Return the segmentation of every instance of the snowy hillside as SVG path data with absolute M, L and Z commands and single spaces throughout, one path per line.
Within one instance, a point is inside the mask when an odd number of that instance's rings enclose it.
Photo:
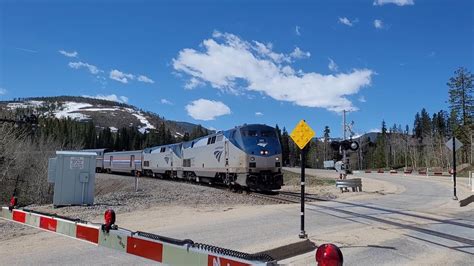
M 82 97 L 60 96 L 62 97 L 34 98 L 12 102 L 0 102 L 0 110 L 13 111 L 20 109 L 29 109 L 41 116 L 55 117 L 59 119 L 64 119 L 68 118 L 79 121 L 88 121 L 92 120 L 97 126 L 102 128 L 109 127 L 112 131 L 116 131 L 120 128 L 134 126 L 138 128 L 141 134 L 151 130 L 157 129 L 161 123 L 165 123 L 166 127 L 171 129 L 175 137 L 182 137 L 184 134 L 197 125 L 186 123 L 188 126 L 184 127 L 180 125 L 181 122 L 166 120 L 158 115 L 150 112 L 143 111 L 133 106 L 121 103 Z

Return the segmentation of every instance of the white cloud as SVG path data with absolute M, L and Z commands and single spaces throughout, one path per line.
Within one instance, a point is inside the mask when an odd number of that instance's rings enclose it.
M 80 62 L 80 61 L 78 62 L 69 62 L 69 67 L 74 69 L 87 68 L 90 73 L 95 75 L 102 71 L 95 66 L 84 62 Z
M 26 52 L 33 53 L 38 53 L 38 52 L 37 50 L 27 49 L 28 48 L 15 47 L 15 49 Z
M 296 35 L 301 36 L 300 28 L 301 27 L 297 26 L 296 25 L 295 30 Z
M 122 103 L 127 103 L 128 101 L 128 97 L 124 96 L 118 96 L 114 94 L 106 95 L 99 94 L 94 96 L 86 95 L 82 95 L 82 97 L 84 97 L 98 99 L 106 100 L 111 101 Z
M 352 27 L 354 25 L 352 24 L 356 22 L 355 20 L 353 21 L 350 20 L 346 17 L 339 17 L 338 19 L 339 23 Z
M 261 112 L 255 112 L 255 116 L 262 116 L 265 115 Z
M 380 133 L 381 131 L 381 129 L 379 128 L 373 128 L 375 129 L 371 129 L 367 132 L 373 132 Z
M 124 73 L 118 70 L 114 69 L 115 70 L 111 70 L 109 74 L 109 78 L 120 82 L 125 84 L 128 83 L 129 80 L 132 80 L 136 77 L 132 74 Z
M 210 39 L 202 41 L 203 52 L 188 48 L 181 50 L 173 62 L 173 66 L 176 71 L 187 74 L 192 79 L 208 83 L 213 87 L 222 91 L 245 90 L 259 92 L 264 96 L 269 96 L 276 100 L 290 102 L 300 106 L 324 108 L 328 110 L 339 112 L 343 110 L 358 110 L 346 96 L 358 93 L 362 87 L 371 85 L 371 79 L 374 71 L 367 69 L 354 69 L 347 73 L 339 73 L 335 75 L 325 75 L 314 72 L 305 73 L 301 70 L 296 71 L 289 65 L 278 63 L 269 56 L 263 56 L 258 47 L 257 42 L 249 42 L 241 39 L 234 34 L 216 32 Z M 265 54 L 279 54 L 273 52 L 267 44 Z
M 138 81 L 146 83 L 150 83 L 153 84 L 154 82 L 153 80 L 143 75 L 139 75 L 137 79 Z
M 173 105 L 174 104 L 170 101 L 164 98 L 163 99 L 162 98 L 160 102 L 163 104 L 169 105 Z
M 292 53 L 289 55 L 293 58 L 298 59 L 309 58 L 311 56 L 310 52 L 305 52 L 300 49 L 301 48 L 296 47 Z
M 387 4 L 395 4 L 399 6 L 412 5 L 414 5 L 414 0 L 375 0 L 373 3 L 373 5 L 377 5 L 381 6 Z
M 67 57 L 76 58 L 78 54 L 76 51 L 68 52 L 64 50 L 59 50 L 58 52 L 63 55 Z
M 4 95 L 7 94 L 8 91 L 6 89 L 2 88 L 0 88 L 0 95 Z
M 255 41 L 254 42 L 254 46 L 251 45 L 246 43 L 240 43 L 243 45 L 242 48 L 252 49 L 256 51 L 261 57 L 270 59 L 275 62 L 278 63 L 287 62 L 291 62 L 291 57 L 290 55 L 286 55 L 282 53 L 276 53 L 272 51 L 272 44 L 270 43 L 266 45 L 262 43 Z M 217 36 L 219 37 L 230 38 L 234 38 L 232 36 L 228 36 L 227 32 L 226 34 L 220 35 Z M 230 40 L 229 38 L 229 41 L 238 41 L 236 40 Z
M 203 82 L 196 78 L 192 77 L 185 85 L 185 89 L 193 89 L 199 86 L 204 85 L 204 82 Z
M 338 65 L 330 58 L 328 58 L 329 62 L 328 66 L 329 70 L 334 71 L 334 72 L 338 71 Z
M 366 100 L 364 96 L 362 94 L 358 99 L 359 102 L 364 103 L 366 102 Z
M 222 102 L 204 99 L 201 98 L 190 103 L 185 108 L 188 114 L 193 118 L 197 120 L 202 120 L 206 121 L 213 120 L 219 116 L 230 114 L 231 112 L 230 108 Z
M 377 29 L 381 29 L 385 26 L 383 26 L 383 21 L 378 19 L 375 19 L 374 22 L 374 27 Z

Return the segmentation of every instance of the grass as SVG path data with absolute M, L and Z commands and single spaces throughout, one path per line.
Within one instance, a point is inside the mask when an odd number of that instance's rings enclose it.
M 315 176 L 305 175 L 305 185 L 308 186 L 331 186 L 335 185 L 335 180 L 326 178 L 323 178 Z M 301 179 L 300 174 L 282 170 L 283 177 L 285 186 L 286 185 L 300 185 Z

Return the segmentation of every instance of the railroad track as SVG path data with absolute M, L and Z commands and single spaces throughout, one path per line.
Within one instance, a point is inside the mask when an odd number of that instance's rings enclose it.
M 281 204 L 287 204 L 300 203 L 301 201 L 301 197 L 300 193 L 297 192 L 279 191 L 278 194 L 270 194 L 258 193 L 254 192 L 249 194 L 250 196 L 261 199 L 274 202 Z M 313 195 L 310 195 L 306 194 L 305 197 L 305 202 L 322 201 L 324 201 L 328 199 L 319 198 Z
M 191 183 L 197 185 L 205 186 L 221 190 L 231 191 L 235 193 L 245 193 L 250 196 L 256 198 L 267 201 L 274 202 L 278 204 L 289 204 L 300 203 L 301 199 L 301 194 L 298 192 L 283 191 L 279 191 L 271 193 L 256 192 L 233 191 L 226 187 L 217 185 L 210 185 L 206 183 L 194 183 L 194 182 L 175 179 L 159 179 L 155 177 L 143 176 L 139 178 L 144 178 L 154 180 L 159 180 L 162 182 L 176 182 Z M 313 194 L 305 194 L 305 202 L 323 201 L 327 201 L 329 199 L 317 197 Z

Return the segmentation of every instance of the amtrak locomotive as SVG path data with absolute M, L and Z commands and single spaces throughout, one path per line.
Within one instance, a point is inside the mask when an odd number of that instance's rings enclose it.
M 225 131 L 221 131 L 204 137 L 185 142 L 148 148 L 141 151 L 109 152 L 104 153 L 103 170 L 110 172 L 125 172 L 135 174 L 144 174 L 148 176 L 175 178 L 190 181 L 221 184 L 238 189 L 267 190 L 279 190 L 283 184 L 283 177 L 281 171 L 281 145 L 277 136 L 275 129 L 269 126 L 257 124 L 245 125 Z

